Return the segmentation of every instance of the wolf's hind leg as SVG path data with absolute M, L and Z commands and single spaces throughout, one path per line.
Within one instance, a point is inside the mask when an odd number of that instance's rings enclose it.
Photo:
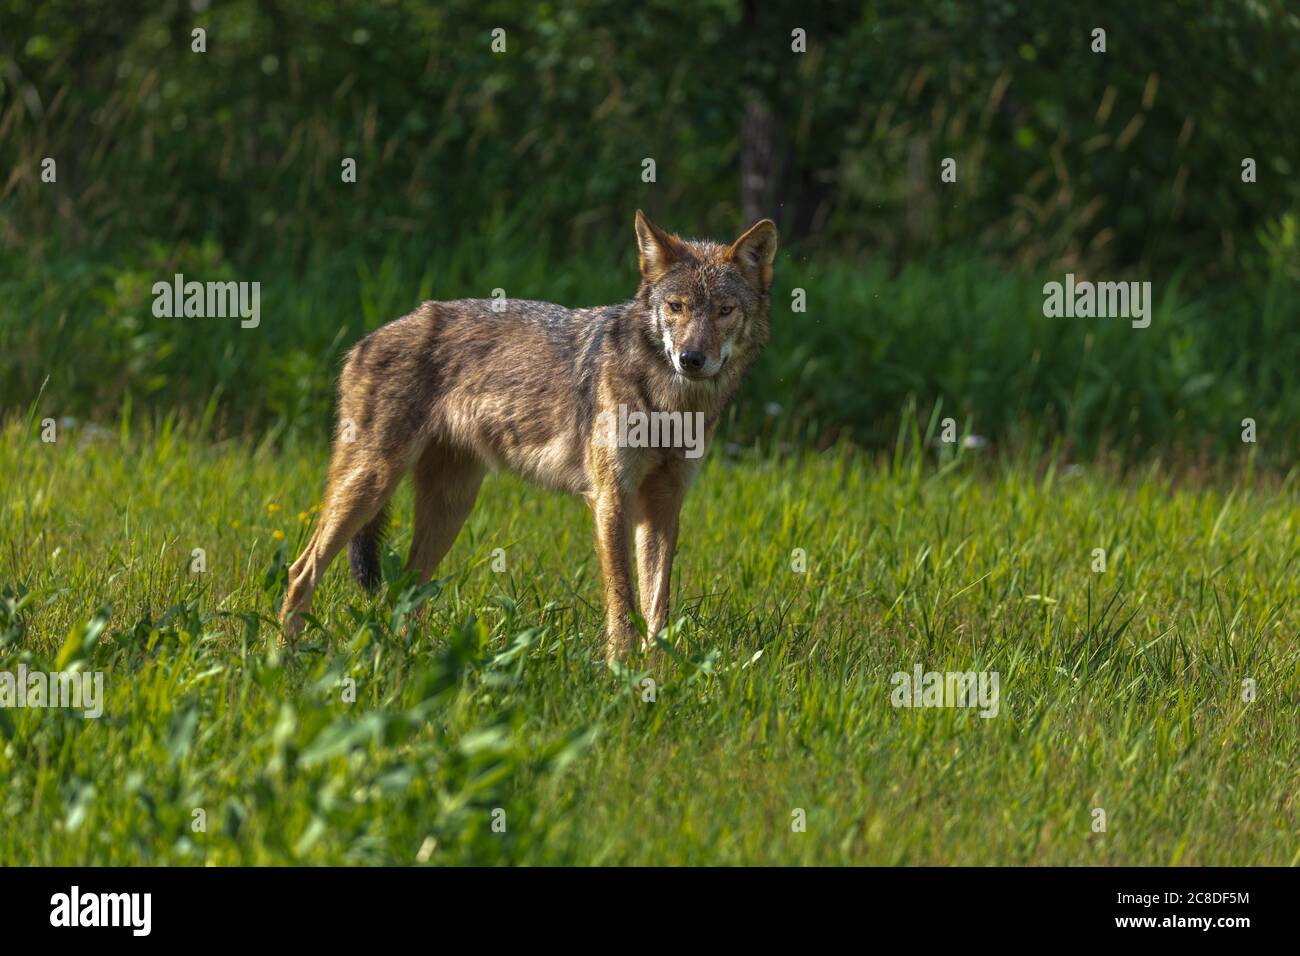
M 422 453 L 413 470 L 415 506 L 414 532 L 406 566 L 418 572 L 419 584 L 427 582 L 452 545 L 474 505 L 485 471 L 481 463 L 469 453 L 433 442 Z
M 287 636 L 292 636 L 302 629 L 302 618 L 297 614 L 309 608 L 312 595 L 326 569 L 351 538 L 360 532 L 384 508 L 405 471 L 405 462 L 367 453 L 357 448 L 338 448 L 335 456 L 346 456 L 332 464 L 329 485 L 315 530 L 305 550 L 290 569 L 288 589 L 279 615 Z

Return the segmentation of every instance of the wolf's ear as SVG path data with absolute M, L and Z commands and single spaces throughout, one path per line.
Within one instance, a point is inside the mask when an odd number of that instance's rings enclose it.
M 754 224 L 729 247 L 726 253 L 727 259 L 734 262 L 765 292 L 770 286 L 773 272 L 772 268 L 778 242 L 776 226 L 770 219 L 763 219 Z
M 660 278 L 672 263 L 685 257 L 688 253 L 680 241 L 662 230 L 650 221 L 639 208 L 636 213 L 635 226 L 638 242 L 640 272 L 646 280 L 652 282 Z

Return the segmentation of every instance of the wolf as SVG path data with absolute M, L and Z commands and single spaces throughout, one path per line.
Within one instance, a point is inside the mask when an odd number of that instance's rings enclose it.
M 354 578 L 369 591 L 381 583 L 379 551 L 389 499 L 406 472 L 414 481 L 414 534 L 406 564 L 421 582 L 429 580 L 468 517 L 486 471 L 507 469 L 545 488 L 583 495 L 593 515 L 605 608 L 605 660 L 624 661 L 636 643 L 633 549 L 648 648 L 668 622 L 671 575 L 683 498 L 703 459 L 685 447 L 623 440 L 607 426 L 631 413 L 687 415 L 700 424 L 706 451 L 724 410 L 769 338 L 769 297 L 778 237 L 772 220 L 759 220 L 730 244 L 684 239 L 660 229 L 638 209 L 634 220 L 641 280 L 633 299 L 617 305 L 572 309 L 543 302 L 505 299 L 428 302 L 360 339 L 345 357 L 338 386 L 337 421 L 323 502 L 312 535 L 290 571 L 280 618 L 287 639 L 297 634 L 321 576 L 346 543 Z

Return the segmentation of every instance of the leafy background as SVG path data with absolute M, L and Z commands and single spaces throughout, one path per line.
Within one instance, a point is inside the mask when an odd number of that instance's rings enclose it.
M 910 403 L 958 417 L 965 427 L 999 441 L 1028 433 L 1062 438 L 1080 450 L 1221 449 L 1239 443 L 1243 416 L 1261 423 L 1263 453 L 1282 461 L 1298 436 L 1300 339 L 1297 132 L 1291 106 L 1300 99 L 1300 13 L 1280 2 L 911 3 L 611 2 L 528 4 L 493 2 L 47 3 L 3 2 L 0 42 L 0 403 L 56 416 L 209 415 L 224 433 L 326 428 L 339 356 L 362 333 L 428 299 L 507 293 L 580 305 L 625 299 L 635 286 L 630 217 L 636 206 L 683 233 L 729 237 L 758 215 L 775 216 L 783 231 L 774 345 L 737 407 L 732 437 L 823 444 L 844 435 L 871 447 L 890 440 Z M 1041 286 L 1064 275 L 1154 282 L 1159 317 L 1151 329 L 1133 332 L 1120 320 L 1043 318 Z M 228 322 L 154 319 L 149 287 L 179 271 L 193 278 L 261 281 L 264 325 L 250 332 Z M 58 184 L 40 182 L 40 161 L 57 158 Z M 958 160 L 958 182 L 939 182 L 942 158 Z M 341 158 L 357 160 L 358 182 L 341 183 Z M 808 312 L 789 311 L 793 288 L 807 289 Z M 1107 53 L 1090 51 L 1095 26 L 1107 28 Z M 1258 183 L 1240 181 L 1245 156 L 1258 162 Z M 191 52 L 194 27 L 207 29 L 207 53 Z M 794 28 L 807 31 L 807 53 L 790 52 Z M 491 30 L 506 30 L 507 53 L 491 52 Z M 656 159 L 657 182 L 641 182 L 643 158 Z

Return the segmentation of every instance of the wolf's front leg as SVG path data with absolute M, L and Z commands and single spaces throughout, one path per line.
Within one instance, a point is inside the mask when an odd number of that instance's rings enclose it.
M 680 511 L 689 477 L 668 465 L 648 476 L 639 490 L 636 535 L 638 579 L 642 613 L 647 623 L 647 634 L 644 649 L 652 648 L 659 633 L 668 623 L 672 568 L 678 533 Z
M 626 495 L 616 486 L 597 490 L 589 499 L 594 518 L 597 552 L 601 564 L 606 612 L 606 659 L 610 662 L 624 660 L 633 646 L 635 631 L 631 618 L 633 603 L 629 510 Z

